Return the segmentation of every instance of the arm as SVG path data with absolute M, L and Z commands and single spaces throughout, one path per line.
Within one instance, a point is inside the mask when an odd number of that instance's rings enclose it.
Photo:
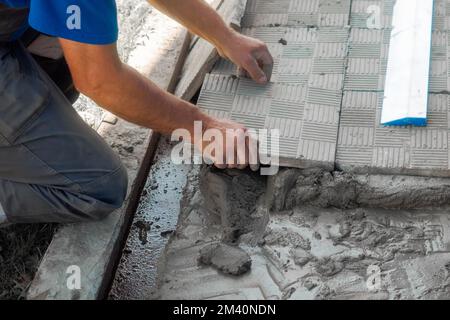
M 120 117 L 130 122 L 153 129 L 164 134 L 171 134 L 173 130 L 180 128 L 188 129 L 192 134 L 194 121 L 210 122 L 210 119 L 197 108 L 188 102 L 183 101 L 159 88 L 148 79 L 132 68 L 122 63 L 118 55 L 115 44 L 104 46 L 92 45 L 60 39 L 61 44 L 73 78 L 75 87 L 82 93 L 88 96 L 101 106 Z
M 174 96 L 159 88 L 148 79 L 132 68 L 122 63 L 118 55 L 115 44 L 104 46 L 85 44 L 63 39 L 59 39 L 73 78 L 75 87 L 82 93 L 90 97 L 99 105 L 127 121 L 143 126 L 165 134 L 171 134 L 175 129 L 186 128 L 194 139 L 194 121 L 202 121 L 204 130 L 213 128 L 225 133 L 227 129 L 244 131 L 244 126 L 225 120 L 221 120 L 210 117 L 195 106 Z M 231 168 L 237 167 L 242 168 L 249 164 L 241 161 L 242 165 L 238 165 L 237 161 L 227 165 Z M 205 146 L 204 141 L 192 141 L 197 147 L 201 148 Z M 222 147 L 225 155 L 228 147 L 223 142 Z M 211 159 L 221 168 L 227 167 L 216 163 L 219 159 Z M 232 152 L 237 155 L 238 151 L 233 148 Z M 241 152 L 240 159 L 245 159 Z M 224 158 L 218 163 L 225 163 Z
M 273 59 L 266 46 L 263 42 L 240 34 L 227 25 L 215 10 L 202 0 L 148 0 L 153 6 L 176 20 L 185 26 L 193 33 L 205 39 L 211 43 L 217 48 L 220 55 L 230 60 L 244 70 L 258 83 L 264 83 L 270 80 L 271 74 L 265 74 L 264 70 L 270 70 L 273 63 Z

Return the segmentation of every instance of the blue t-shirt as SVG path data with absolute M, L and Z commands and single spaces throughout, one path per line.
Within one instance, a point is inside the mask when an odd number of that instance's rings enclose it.
M 67 39 L 79 42 L 100 45 L 113 43 L 117 41 L 118 35 L 117 10 L 115 0 L 13 0 L 0 0 L 0 2 L 10 7 L 17 8 L 29 8 L 29 12 L 28 23 L 14 34 L 15 39 L 27 29 L 28 25 L 40 32 L 48 35 Z

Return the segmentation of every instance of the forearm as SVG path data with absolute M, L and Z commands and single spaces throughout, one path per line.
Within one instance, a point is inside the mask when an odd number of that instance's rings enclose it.
M 202 113 L 197 107 L 170 94 L 159 88 L 148 79 L 140 74 L 135 70 L 123 64 L 121 68 L 114 74 L 113 79 L 110 79 L 97 88 L 86 92 L 95 102 L 107 110 L 128 121 L 154 130 L 166 134 L 170 134 L 176 129 L 183 128 L 188 130 L 193 135 L 193 129 L 194 121 L 206 121 L 210 118 Z
M 148 0 L 148 2 L 156 8 L 179 22 L 189 29 L 189 31 L 203 38 L 219 48 L 233 37 L 235 32 L 232 28 L 228 26 L 216 11 L 212 8 L 203 0 Z

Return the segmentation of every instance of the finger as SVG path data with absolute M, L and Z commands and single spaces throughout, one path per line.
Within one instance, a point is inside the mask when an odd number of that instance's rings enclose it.
M 274 62 L 274 60 L 266 44 L 258 50 L 254 53 L 254 55 L 260 67 L 263 71 L 267 77 L 268 81 L 270 81 L 272 74 Z
M 228 167 L 227 164 L 227 157 L 226 152 L 227 152 L 225 144 L 225 142 L 223 142 L 224 144 L 220 147 L 222 147 L 222 151 L 220 157 L 216 157 L 216 161 L 215 166 L 220 169 L 225 169 Z
M 273 70 L 274 61 L 272 56 L 268 50 L 267 48 L 257 59 L 257 61 L 260 67 L 263 71 L 267 79 L 267 81 L 270 81 L 272 76 Z
M 251 56 L 248 60 L 244 68 L 248 73 L 253 80 L 260 84 L 266 84 L 268 80 L 263 70 L 260 66 L 258 62 L 255 57 Z
M 222 164 L 215 163 L 214 166 L 219 169 L 222 170 L 226 169 L 227 167 L 226 165 Z
M 225 167 L 227 167 L 224 161 L 224 155 L 222 150 L 222 152 L 218 151 L 220 150 L 214 149 L 211 155 L 212 156 L 212 160 L 215 167 L 222 170 L 227 168 Z
M 235 145 L 236 168 L 240 169 L 244 169 L 246 166 L 246 130 L 245 128 L 241 128 L 236 130 L 235 131 L 235 137 L 234 141 Z
M 249 145 L 248 149 L 249 153 L 249 157 L 250 169 L 255 172 L 259 170 L 260 165 L 259 160 L 259 150 L 258 141 L 255 136 L 250 136 L 249 139 Z
M 272 65 L 274 64 L 274 60 L 272 56 L 267 47 L 262 51 L 260 52 L 257 58 L 258 58 L 257 60 L 261 63 L 265 65 Z
M 246 136 L 240 141 L 244 140 L 243 141 L 243 145 L 238 145 L 237 148 L 237 155 L 238 165 L 238 169 L 242 170 L 246 168 L 248 165 L 248 136 Z
M 239 77 L 250 78 L 249 74 L 248 73 L 244 68 L 240 67 L 239 67 L 238 71 L 238 75 Z
M 225 163 L 227 167 L 227 168 L 232 169 L 236 168 L 236 140 L 235 131 L 231 129 L 227 129 L 226 132 L 224 139 L 224 153 Z

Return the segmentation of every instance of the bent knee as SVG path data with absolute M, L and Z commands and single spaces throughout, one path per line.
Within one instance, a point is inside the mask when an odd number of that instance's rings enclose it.
M 118 168 L 86 184 L 80 186 L 75 190 L 70 190 L 46 186 L 22 184 L 0 179 L 0 196 L 3 190 L 2 205 L 8 214 L 8 220 L 15 223 L 48 223 L 52 222 L 59 223 L 73 223 L 95 221 L 101 220 L 105 218 L 116 210 L 122 207 L 126 198 L 128 186 L 128 179 L 127 170 L 120 164 Z M 16 197 L 7 196 L 12 194 Z
M 82 193 L 90 198 L 88 207 L 85 213 L 88 217 L 89 220 L 101 220 L 105 218 L 110 214 L 123 206 L 126 198 L 128 187 L 128 176 L 127 171 L 122 164 L 118 169 L 90 183 L 82 188 Z

